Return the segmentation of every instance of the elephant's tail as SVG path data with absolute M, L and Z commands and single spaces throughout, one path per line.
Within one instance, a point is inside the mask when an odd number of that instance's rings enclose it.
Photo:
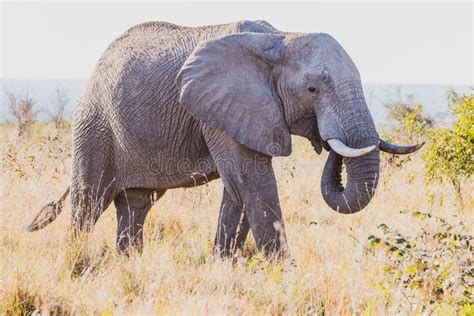
M 69 186 L 60 199 L 56 202 L 51 202 L 42 208 L 36 216 L 30 225 L 26 227 L 26 231 L 32 232 L 43 228 L 55 220 L 58 215 L 62 212 L 64 202 L 68 195 L 70 190 Z

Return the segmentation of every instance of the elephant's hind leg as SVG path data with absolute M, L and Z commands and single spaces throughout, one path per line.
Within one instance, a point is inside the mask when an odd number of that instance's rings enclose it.
M 126 253 L 132 247 L 140 251 L 143 246 L 143 228 L 146 217 L 154 201 L 158 200 L 166 192 L 164 191 L 157 192 L 149 189 L 124 189 L 120 194 L 115 197 L 114 202 L 117 213 L 117 237 L 116 241 L 117 251 L 120 253 Z
M 243 209 L 236 204 L 231 198 L 226 189 L 224 189 L 220 210 L 217 230 L 215 240 L 214 252 L 223 256 L 232 256 L 236 251 L 241 249 L 247 237 L 250 227 L 249 223 Z
M 71 218 L 75 237 L 79 237 L 85 233 L 90 232 L 101 215 L 111 203 L 117 193 L 115 186 L 113 184 L 113 180 L 109 181 L 103 181 L 108 185 L 90 181 L 80 181 L 77 176 L 73 181 L 71 188 L 71 205 L 72 209 Z

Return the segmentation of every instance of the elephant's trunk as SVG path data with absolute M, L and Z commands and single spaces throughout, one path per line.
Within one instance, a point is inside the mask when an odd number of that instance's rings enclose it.
M 368 204 L 374 195 L 379 176 L 380 161 L 378 144 L 379 140 L 374 123 L 369 112 L 361 89 L 348 89 L 348 91 L 340 92 L 338 97 L 331 100 L 332 115 L 328 114 L 321 116 L 327 118 L 320 128 L 321 133 L 326 141 L 337 138 L 340 146 L 346 148 L 342 151 L 332 147 L 332 143 L 328 142 L 331 148 L 323 173 L 321 181 L 321 187 L 323 198 L 330 207 L 340 213 L 348 214 L 360 211 Z M 347 176 L 347 183 L 343 187 L 341 174 L 343 162 L 346 168 Z M 345 155 L 346 151 L 357 153 L 353 155 Z
M 379 151 L 376 150 L 362 157 L 354 158 L 343 157 L 331 150 L 329 156 L 325 165 L 321 181 L 321 187 L 323 198 L 330 207 L 339 213 L 348 214 L 357 212 L 361 210 L 369 203 L 373 196 L 378 182 L 379 172 Z M 347 182 L 345 188 L 341 182 L 342 178 L 341 175 L 343 161 L 347 170 Z

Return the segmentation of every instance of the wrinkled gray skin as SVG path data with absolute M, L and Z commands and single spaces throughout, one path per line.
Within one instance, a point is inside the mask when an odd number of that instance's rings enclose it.
M 291 154 L 291 134 L 308 138 L 318 154 L 325 148 L 330 149 L 326 141 L 337 138 L 354 149 L 378 144 L 378 135 L 364 99 L 358 70 L 348 55 L 335 39 L 326 34 L 286 33 L 279 31 L 266 22 L 241 21 L 236 23 L 199 27 L 184 27 L 162 22 L 152 22 L 134 26 L 111 44 L 100 59 L 87 88 L 77 104 L 73 122 L 73 156 L 71 194 L 73 226 L 77 234 L 91 229 L 101 214 L 113 200 L 117 210 L 117 249 L 123 253 L 132 245 L 141 248 L 143 223 L 150 208 L 168 189 L 196 186 L 220 177 L 225 185 L 215 242 L 215 250 L 225 256 L 240 248 L 251 230 L 259 249 L 267 254 L 287 254 L 287 246 L 274 173 L 271 164 L 272 156 L 286 156 Z M 322 176 L 321 187 L 324 199 L 330 207 L 341 213 L 354 213 L 365 207 L 371 199 L 377 184 L 379 169 L 379 148 L 359 158 L 343 158 L 331 150 Z M 28 228 L 34 230 L 44 227 L 61 211 L 67 192 L 59 202 L 48 204 Z M 343 162 L 346 166 L 348 180 L 345 189 L 341 184 L 341 167 Z

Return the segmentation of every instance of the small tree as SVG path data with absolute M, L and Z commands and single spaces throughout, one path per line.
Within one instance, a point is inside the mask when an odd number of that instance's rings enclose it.
M 70 100 L 68 96 L 67 91 L 64 89 L 57 88 L 53 102 L 53 107 L 52 111 L 48 111 L 50 112 L 51 121 L 55 123 L 55 128 L 59 128 L 63 127 L 64 124 L 65 110 Z
M 449 127 L 434 129 L 430 134 L 430 141 L 426 153 L 423 158 L 425 162 L 425 174 L 427 182 L 430 183 L 435 181 L 441 183 L 445 181 L 451 183 L 456 192 L 458 201 L 463 204 L 461 192 L 463 181 L 468 180 L 474 172 L 474 95 L 461 95 L 451 92 L 448 96 L 450 113 L 454 119 L 454 125 Z
M 6 91 L 6 95 L 8 99 L 9 107 L 10 112 L 14 118 L 17 128 L 19 137 L 26 136 L 28 137 L 31 136 L 31 126 L 36 118 L 38 111 L 33 109 L 36 102 L 27 94 L 21 95 L 17 95 Z

